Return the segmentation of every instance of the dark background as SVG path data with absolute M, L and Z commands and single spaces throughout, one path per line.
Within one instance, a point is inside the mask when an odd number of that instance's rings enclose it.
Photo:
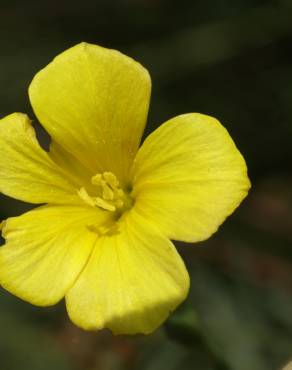
M 189 298 L 161 329 L 149 336 L 115 337 L 108 332 L 89 333 L 78 329 L 69 322 L 62 303 L 52 308 L 35 308 L 0 290 L 0 370 L 98 370 L 120 369 L 159 370 L 274 370 L 281 369 L 292 357 L 292 115 L 292 0 L 267 1 L 261 0 L 119 0 L 84 1 L 40 0 L 30 1 L 0 0 L 0 112 L 1 116 L 17 111 L 26 112 L 33 116 L 27 94 L 27 88 L 34 74 L 60 52 L 82 40 L 117 49 L 137 59 L 149 70 L 153 81 L 153 89 L 148 128 L 148 133 L 170 117 L 187 112 L 199 112 L 215 116 L 225 125 L 246 159 L 253 187 L 249 197 L 209 241 L 195 245 L 178 246 L 191 274 L 192 286 Z M 19 202 L 1 197 L 1 218 L 21 214 L 27 207 Z

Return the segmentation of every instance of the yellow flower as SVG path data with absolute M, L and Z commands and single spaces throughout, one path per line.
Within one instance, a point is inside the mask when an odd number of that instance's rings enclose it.
M 46 306 L 55 304 L 64 297 L 70 318 L 77 325 L 85 329 L 109 328 L 115 333 L 149 333 L 156 329 L 186 297 L 189 289 L 189 277 L 182 260 L 169 239 L 196 242 L 208 238 L 235 209 L 246 195 L 250 185 L 244 160 L 227 132 L 215 118 L 195 113 L 180 115 L 164 123 L 139 146 L 146 121 L 150 97 L 151 81 L 148 73 L 139 63 L 116 51 L 85 43 L 81 43 L 61 54 L 35 76 L 29 88 L 30 100 L 37 117 L 52 138 L 49 152 L 44 151 L 39 145 L 29 118 L 22 113 L 14 113 L 0 120 L 0 191 L 8 196 L 41 206 L 18 217 L 10 218 L 2 223 L 2 232 L 7 244 L 0 248 L 0 284 L 13 294 L 35 305 Z

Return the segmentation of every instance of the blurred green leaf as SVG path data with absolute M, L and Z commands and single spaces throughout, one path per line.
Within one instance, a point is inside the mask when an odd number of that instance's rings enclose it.
M 40 370 L 73 370 L 76 368 L 63 352 L 58 343 L 53 341 L 49 336 L 41 332 L 40 328 L 33 326 L 30 321 L 25 322 L 22 318 L 11 312 L 5 311 L 1 311 L 0 318 L 1 335 L 0 338 L 0 347 L 1 369 L 17 370 L 21 369 Z

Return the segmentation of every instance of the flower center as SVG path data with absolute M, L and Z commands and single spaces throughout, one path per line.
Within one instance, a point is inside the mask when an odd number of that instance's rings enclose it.
M 118 210 L 122 212 L 132 206 L 133 202 L 132 198 L 127 194 L 124 191 L 120 186 L 119 182 L 116 177 L 112 172 L 103 172 L 102 174 L 98 173 L 91 178 L 91 183 L 98 188 L 99 192 L 99 196 L 92 196 L 88 194 L 87 190 L 82 186 L 78 192 L 79 197 L 86 203 L 91 206 L 100 208 L 107 211 L 114 212 Z

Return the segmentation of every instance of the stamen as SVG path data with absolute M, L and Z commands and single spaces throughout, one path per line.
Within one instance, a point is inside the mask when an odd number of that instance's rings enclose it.
M 89 195 L 84 187 L 82 187 L 78 192 L 79 197 L 86 203 L 91 206 L 94 207 L 96 204 L 94 200 L 94 198 Z
M 105 210 L 107 210 L 113 212 L 116 210 L 116 207 L 105 200 L 99 197 L 93 197 L 89 195 L 84 187 L 82 187 L 78 192 L 78 194 L 83 201 L 87 204 L 93 207 L 97 206 Z
M 117 188 L 119 186 L 119 182 L 114 174 L 110 172 L 105 172 L 104 171 L 103 176 L 105 180 L 112 188 L 113 189 Z
M 101 174 L 96 174 L 98 175 L 93 176 L 91 180 L 92 184 L 98 186 L 100 186 L 102 189 L 103 193 L 102 195 L 104 199 L 109 200 L 113 200 L 114 198 L 114 193 L 103 177 L 105 177 Z
M 85 188 L 83 186 L 78 192 L 78 194 L 83 201 L 89 205 L 94 207 L 98 207 L 111 212 L 114 212 L 118 209 L 125 208 L 125 205 L 131 204 L 128 198 L 123 190 L 119 186 L 119 182 L 114 174 L 110 172 L 105 172 L 101 174 L 99 173 L 92 177 L 91 181 L 93 185 L 100 187 L 100 191 L 99 196 L 95 197 L 88 194 Z
M 120 199 L 119 198 L 116 202 L 116 207 L 118 208 L 122 208 L 124 205 L 124 201 Z
M 99 197 L 94 198 L 95 200 L 95 205 L 97 205 L 99 207 L 109 211 L 114 212 L 116 209 L 116 207 L 105 200 Z
M 101 182 L 101 184 L 103 191 L 103 198 L 109 200 L 113 200 L 114 198 L 114 193 L 112 189 L 107 184 L 103 179 Z
M 119 189 L 116 190 L 116 196 L 117 198 L 121 198 L 125 196 L 125 194 L 123 190 L 119 188 Z
M 102 178 L 102 174 L 97 174 L 91 178 L 91 181 L 93 185 L 95 185 L 99 186 L 101 182 Z

